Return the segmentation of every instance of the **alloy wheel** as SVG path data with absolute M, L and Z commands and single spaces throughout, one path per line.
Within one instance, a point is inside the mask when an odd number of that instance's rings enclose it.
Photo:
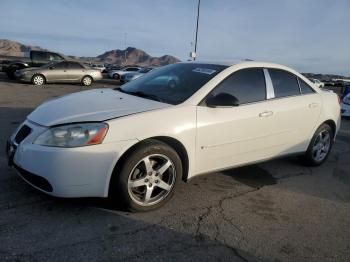
M 90 77 L 84 77 L 83 82 L 84 85 L 87 86 L 91 85 L 92 81 Z
M 331 136 L 329 131 L 327 130 L 322 130 L 318 135 L 315 140 L 312 149 L 312 156 L 315 161 L 320 162 L 326 157 L 330 149 L 331 143 Z
M 170 193 L 174 186 L 176 178 L 176 172 L 174 163 L 166 156 L 161 154 L 152 154 L 154 155 L 149 155 L 140 160 L 134 167 L 129 175 L 128 182 L 128 191 L 129 195 L 133 201 L 142 206 L 149 206 L 154 205 L 160 202 L 167 197 L 168 194 Z
M 38 75 L 33 78 L 33 83 L 36 85 L 43 85 L 44 83 L 44 78 L 41 76 Z

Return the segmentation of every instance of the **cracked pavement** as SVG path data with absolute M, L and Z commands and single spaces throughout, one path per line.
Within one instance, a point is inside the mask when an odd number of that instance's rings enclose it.
M 293 157 L 276 160 L 198 177 L 180 185 L 174 197 L 166 206 L 153 212 L 132 214 L 111 208 L 108 202 L 102 199 L 60 199 L 51 197 L 34 190 L 19 178 L 13 169 L 8 168 L 4 150 L 0 150 L 0 261 L 194 261 L 350 261 L 350 119 L 343 119 L 342 128 L 329 159 L 323 166 L 315 168 L 304 167 Z M 31 110 L 43 101 L 66 93 L 79 91 L 81 87 L 77 85 L 50 85 L 45 88 L 22 84 L 7 80 L 0 74 L 0 146 L 4 148 L 6 139 Z M 113 82 L 95 84 L 97 87 L 113 87 Z

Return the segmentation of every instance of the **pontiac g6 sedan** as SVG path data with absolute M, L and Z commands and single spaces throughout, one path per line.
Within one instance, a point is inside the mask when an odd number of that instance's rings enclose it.
M 305 163 L 312 166 L 320 165 L 327 159 L 340 124 L 340 105 L 337 95 L 329 91 L 321 90 L 302 75 L 289 68 L 275 64 L 255 62 L 243 62 L 232 65 L 194 62 L 173 64 L 156 70 L 117 89 L 100 89 L 71 94 L 44 103 L 31 113 L 10 138 L 7 147 L 10 165 L 14 166 L 22 178 L 34 187 L 48 194 L 60 197 L 108 197 L 124 204 L 131 211 L 144 211 L 156 208 L 168 201 L 173 194 L 179 181 L 190 179 L 197 175 L 262 161 L 286 155 L 299 154 Z M 171 78 L 175 81 L 159 81 Z

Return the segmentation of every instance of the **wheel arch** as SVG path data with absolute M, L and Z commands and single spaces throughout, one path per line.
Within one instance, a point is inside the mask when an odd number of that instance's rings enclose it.
M 326 124 L 330 126 L 333 132 L 334 136 L 336 135 L 337 126 L 336 125 L 335 121 L 331 119 L 329 119 L 325 121 L 320 125 L 325 124 Z
M 155 137 L 150 137 L 140 141 L 134 144 L 127 149 L 121 156 L 117 161 L 113 169 L 112 174 L 109 180 L 108 187 L 108 195 L 110 195 L 110 186 L 112 182 L 113 179 L 115 179 L 124 162 L 127 158 L 133 151 L 136 147 L 145 142 L 151 140 L 157 140 L 166 144 L 174 149 L 178 154 L 181 160 L 183 168 L 182 180 L 187 181 L 189 170 L 189 157 L 186 149 L 184 145 L 178 140 L 174 138 L 166 136 L 153 136 Z

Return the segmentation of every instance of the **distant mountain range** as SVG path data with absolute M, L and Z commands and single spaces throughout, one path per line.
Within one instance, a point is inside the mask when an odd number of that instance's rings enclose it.
M 88 57 L 68 56 L 69 58 L 86 62 L 99 63 L 99 62 L 115 64 L 131 65 L 150 66 L 160 66 L 175 63 L 181 61 L 174 56 L 166 55 L 159 57 L 153 57 L 148 54 L 143 50 L 132 47 L 129 47 L 124 50 L 117 49 L 108 51 L 96 57 Z M 48 50 L 43 48 L 36 46 L 25 45 L 21 43 L 9 40 L 4 39 L 0 39 L 0 55 L 13 56 L 24 56 L 25 53 L 34 50 Z
M 0 39 L 0 55 L 13 56 L 21 56 L 25 55 L 23 54 L 32 50 L 47 50 L 37 46 L 25 45 L 18 42 L 13 41 L 4 39 Z

